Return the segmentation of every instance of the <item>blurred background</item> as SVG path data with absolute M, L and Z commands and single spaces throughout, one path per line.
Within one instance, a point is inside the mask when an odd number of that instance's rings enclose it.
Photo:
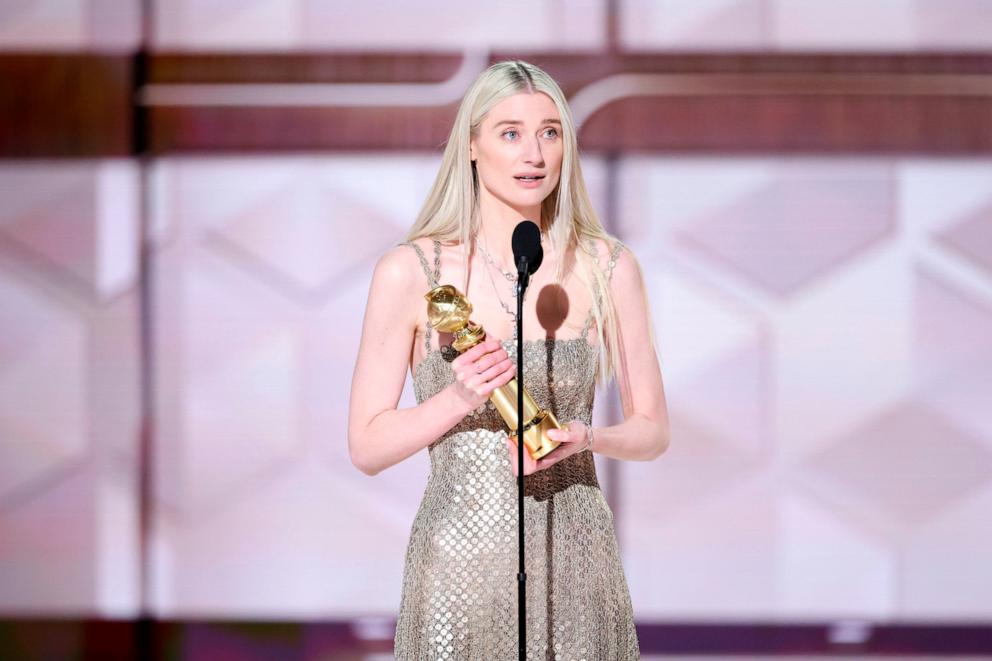
M 428 190 L 460 96 L 488 63 L 515 56 L 542 66 L 561 83 L 576 115 L 587 181 L 605 226 L 633 249 L 647 276 L 672 422 L 671 450 L 650 464 L 597 459 L 600 479 L 613 511 L 645 660 L 699 655 L 992 656 L 992 0 L 545 0 L 463 3 L 434 0 L 0 0 L 0 659 L 389 659 L 406 543 L 429 470 L 426 451 L 370 479 L 351 466 L 345 442 L 348 393 L 372 265 L 409 228 Z M 598 394 L 598 424 L 620 419 L 614 391 Z M 415 404 L 409 382 L 401 406 Z

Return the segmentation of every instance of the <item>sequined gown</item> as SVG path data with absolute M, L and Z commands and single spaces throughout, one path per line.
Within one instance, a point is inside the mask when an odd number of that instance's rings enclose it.
M 402 661 L 462 660 L 469 661 L 511 661 L 518 658 L 517 617 L 517 489 L 506 447 L 504 421 L 488 401 L 429 446 L 431 470 L 419 510 L 414 519 L 406 555 L 400 607 L 394 643 L 395 659 Z M 527 658 L 531 660 L 608 661 L 640 659 L 627 582 L 620 561 L 612 514 L 598 483 L 592 453 L 582 451 L 525 478 L 525 568 L 527 575 Z M 575 419 L 590 423 L 595 389 L 596 352 L 583 334 L 571 340 L 524 341 L 525 386 L 540 406 L 550 407 L 562 424 Z M 454 381 L 452 370 L 440 351 L 430 349 L 430 327 L 425 332 L 427 354 L 413 375 L 417 403 L 425 401 Z M 439 260 L 432 273 L 419 246 L 409 243 L 417 252 L 431 288 L 438 282 Z M 516 361 L 516 343 L 504 341 L 507 352 Z M 611 255 L 609 273 L 622 246 L 618 243 Z

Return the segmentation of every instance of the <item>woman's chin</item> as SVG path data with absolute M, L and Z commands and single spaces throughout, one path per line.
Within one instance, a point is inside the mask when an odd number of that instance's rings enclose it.
M 494 198 L 504 205 L 514 209 L 524 215 L 528 209 L 540 206 L 547 197 L 550 191 L 542 189 L 526 190 L 523 195 L 520 191 L 501 191 L 493 195 Z M 532 219 L 537 222 L 537 218 Z
M 529 191 L 527 195 L 515 195 L 508 198 L 508 203 L 513 207 L 519 209 L 539 207 L 547 197 L 549 191 L 539 190 Z

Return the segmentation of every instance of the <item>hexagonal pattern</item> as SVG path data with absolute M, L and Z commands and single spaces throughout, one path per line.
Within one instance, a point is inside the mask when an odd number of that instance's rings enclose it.
M 673 426 L 672 448 L 658 461 L 611 466 L 615 519 L 638 618 L 988 617 L 990 527 L 986 523 L 992 479 L 992 421 L 985 395 L 992 386 L 992 290 L 987 242 L 992 194 L 992 163 L 974 160 L 637 158 L 619 161 L 616 230 L 641 260 L 654 313 Z M 436 156 L 400 155 L 170 159 L 157 163 L 152 177 L 154 402 L 156 488 L 152 538 L 153 609 L 160 615 L 213 614 L 347 617 L 361 611 L 396 612 L 403 553 L 430 468 L 423 453 L 371 480 L 350 466 L 346 443 L 348 385 L 374 256 L 403 236 L 437 167 Z M 134 177 L 107 163 L 0 168 L 0 186 L 10 193 L 0 215 L 0 511 L 0 561 L 4 608 L 97 608 L 106 613 L 133 613 L 136 595 L 134 473 L 139 433 L 138 294 L 128 251 L 105 248 L 135 241 L 139 233 L 118 224 L 129 215 L 100 200 L 133 196 Z M 608 164 L 589 158 L 590 187 L 603 202 Z M 38 557 L 59 557 L 59 591 Z M 390 196 L 371 194 L 382 181 L 390 182 Z M 413 404 L 408 386 L 400 406 Z

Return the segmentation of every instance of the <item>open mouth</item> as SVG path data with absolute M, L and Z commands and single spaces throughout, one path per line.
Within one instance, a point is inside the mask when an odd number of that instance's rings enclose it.
M 516 179 L 523 181 L 538 181 L 543 179 L 545 177 L 542 175 L 538 176 L 515 176 Z

